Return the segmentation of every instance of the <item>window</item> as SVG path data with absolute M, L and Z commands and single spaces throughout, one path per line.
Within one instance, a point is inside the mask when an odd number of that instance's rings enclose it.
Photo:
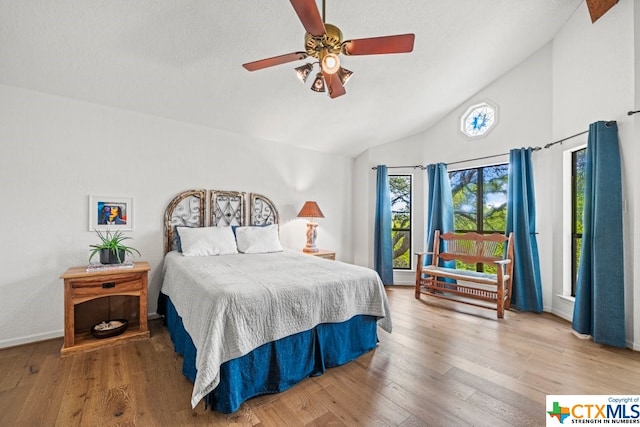
M 460 129 L 466 136 L 471 138 L 483 136 L 487 134 L 497 122 L 497 108 L 486 102 L 479 103 L 468 108 L 461 118 L 461 125 Z
M 456 232 L 476 232 L 481 234 L 497 232 L 504 233 L 506 229 L 507 190 L 508 180 L 508 164 L 504 164 L 453 171 L 449 173 L 452 190 L 454 213 L 454 228 Z M 458 263 L 455 268 L 468 269 L 489 272 L 495 272 L 494 266 L 484 266 L 480 264 L 475 266 Z
M 576 283 L 582 245 L 583 221 L 585 177 L 586 148 L 571 152 L 571 210 L 572 216 L 571 225 L 571 234 L 572 238 L 571 247 L 571 278 L 571 296 L 575 297 Z
M 412 175 L 389 175 L 389 187 L 391 203 L 392 217 L 392 235 L 393 257 L 393 269 L 411 269 L 411 252 L 412 218 L 411 214 L 412 194 Z

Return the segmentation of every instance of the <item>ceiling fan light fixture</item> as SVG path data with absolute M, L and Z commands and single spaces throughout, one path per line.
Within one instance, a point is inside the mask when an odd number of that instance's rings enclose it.
M 325 0 L 322 0 L 322 16 L 317 4 L 319 0 L 290 0 L 293 7 L 306 32 L 304 38 L 304 51 L 297 51 L 243 64 L 241 65 L 249 72 L 309 58 L 315 58 L 318 62 L 312 59 L 312 64 L 306 64 L 295 68 L 298 78 L 305 84 L 312 70 L 312 65 L 319 64 L 320 71 L 314 79 L 311 89 L 315 92 L 327 92 L 332 99 L 342 96 L 346 93 L 344 86 L 353 73 L 341 67 L 339 55 L 372 55 L 406 53 L 413 51 L 415 34 L 411 33 L 385 36 L 351 39 L 344 41 L 342 31 L 334 25 L 325 22 Z M 595 2 L 602 1 L 619 1 L 617 0 L 586 0 Z
M 312 70 L 313 66 L 312 62 L 307 64 L 295 68 L 296 73 L 297 77 L 301 80 L 302 83 L 305 83 Z
M 350 78 L 352 76 L 353 72 L 344 68 L 340 67 L 337 74 L 343 86 L 345 85 Z
M 321 67 L 323 71 L 329 74 L 335 74 L 340 68 L 340 61 L 337 55 L 333 53 L 328 53 L 322 57 L 321 63 Z
M 311 90 L 317 92 L 325 92 L 325 82 L 322 73 L 318 73 L 311 87 Z

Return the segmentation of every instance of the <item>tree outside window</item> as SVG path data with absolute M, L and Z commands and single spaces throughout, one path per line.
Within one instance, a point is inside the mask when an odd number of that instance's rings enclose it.
M 505 234 L 506 226 L 506 220 L 508 173 L 508 164 L 503 164 L 453 171 L 449 173 L 452 191 L 454 210 L 454 228 L 456 232 L 476 232 L 480 234 L 485 234 L 497 232 Z M 495 273 L 495 266 L 467 265 L 457 262 L 456 268 L 489 272 Z
M 412 224 L 411 210 L 412 196 L 412 175 L 389 175 L 389 187 L 391 203 L 392 217 L 393 269 L 411 269 L 411 246 Z
M 572 152 L 572 175 L 571 179 L 572 183 L 572 282 L 571 295 L 575 297 L 576 283 L 582 245 L 583 222 L 585 175 L 586 148 Z

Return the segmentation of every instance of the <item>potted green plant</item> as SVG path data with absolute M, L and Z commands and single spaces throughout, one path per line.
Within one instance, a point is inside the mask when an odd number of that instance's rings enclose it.
M 132 255 L 136 253 L 140 256 L 140 252 L 134 248 L 126 245 L 122 242 L 132 238 L 129 236 L 125 236 L 121 230 L 118 230 L 114 232 L 107 230 L 103 233 L 99 230 L 95 230 L 101 241 L 99 244 L 90 245 L 91 251 L 89 262 L 98 253 L 100 253 L 100 264 L 118 264 L 124 262 L 126 253 Z

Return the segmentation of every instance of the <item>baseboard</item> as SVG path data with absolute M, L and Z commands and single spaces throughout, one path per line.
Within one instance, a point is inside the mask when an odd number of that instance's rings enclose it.
M 0 341 L 0 349 L 18 346 L 51 339 L 63 337 L 64 335 L 63 330 L 57 330 L 44 333 L 34 334 L 22 337 L 14 338 Z
M 0 341 L 0 349 L 3 349 L 18 346 L 51 339 L 59 338 L 64 336 L 63 330 L 58 330 L 37 334 Z M 640 351 L 640 345 L 638 345 L 632 341 L 627 340 L 626 344 L 628 349 L 629 348 L 635 351 Z M 148 313 L 148 320 L 155 320 L 163 317 L 157 313 Z M 576 337 L 585 339 L 577 335 L 579 333 L 573 332 Z M 402 284 L 401 284 L 395 286 L 405 286 L 407 285 Z M 553 313 L 552 313 L 561 317 L 558 313 Z
M 52 339 L 59 338 L 64 336 L 64 330 L 56 330 L 53 331 L 14 338 L 0 341 L 0 349 L 8 348 L 32 343 Z M 153 320 L 157 319 L 161 317 L 158 313 L 148 313 L 148 320 Z
M 569 322 L 572 322 L 572 314 L 570 314 L 564 311 L 555 309 L 552 309 L 550 312 L 558 317 L 559 317 Z
M 592 336 L 587 334 L 583 334 L 576 331 L 572 329 L 571 332 L 573 335 L 580 339 L 585 340 L 591 340 L 592 338 Z
M 580 333 L 572 329 L 571 332 L 573 335 L 579 339 L 586 340 L 593 340 L 593 338 L 591 335 L 585 334 Z M 640 351 L 640 346 L 636 345 L 632 340 L 625 340 L 625 344 L 626 348 L 628 348 L 634 351 Z

